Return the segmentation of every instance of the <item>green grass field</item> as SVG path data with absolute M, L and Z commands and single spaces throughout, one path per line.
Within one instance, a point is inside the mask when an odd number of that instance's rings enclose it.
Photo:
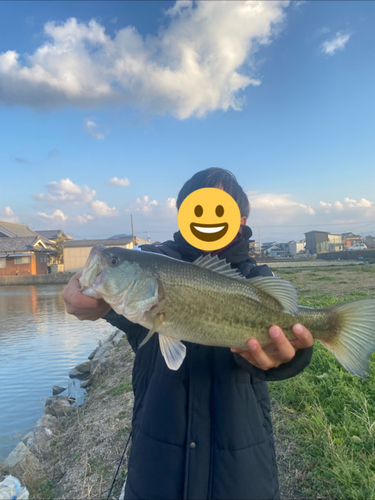
M 287 468 L 287 487 L 290 497 L 301 498 L 324 498 L 366 500 L 375 499 L 375 356 L 372 357 L 369 377 L 365 380 L 350 375 L 339 364 L 320 344 L 316 341 L 312 361 L 307 369 L 300 375 L 289 380 L 269 384 L 273 407 L 273 422 L 279 445 L 284 450 L 282 468 Z M 300 304 L 312 307 L 322 307 L 348 301 L 371 297 L 375 298 L 375 265 L 367 268 L 351 268 L 344 271 L 331 270 L 330 274 L 324 269 L 324 276 L 331 277 L 328 288 L 324 279 L 321 290 L 315 289 L 320 272 L 311 277 L 311 270 L 304 273 L 278 272 L 277 275 L 292 282 L 298 281 L 300 292 Z M 362 280 L 366 275 L 366 283 Z

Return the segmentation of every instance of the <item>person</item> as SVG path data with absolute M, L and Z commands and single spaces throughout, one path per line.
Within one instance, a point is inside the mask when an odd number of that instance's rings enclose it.
M 170 370 L 162 357 L 156 334 L 138 350 L 140 344 L 147 334 L 146 329 L 115 313 L 103 300 L 85 296 L 79 290 L 79 273 L 70 280 L 63 293 L 67 311 L 81 319 L 95 320 L 101 317 L 125 332 L 129 342 L 136 354 L 133 370 L 134 405 L 132 426 L 133 432 L 125 494 L 126 499 L 265 499 L 279 498 L 279 487 L 267 381 L 280 381 L 296 375 L 306 367 L 311 359 L 313 340 L 310 332 L 302 325 L 294 325 L 295 341 L 289 341 L 277 324 L 269 328 L 270 346 L 263 350 L 255 339 L 249 339 L 247 350 L 210 347 L 186 342 L 187 351 L 186 358 L 177 371 Z M 241 213 L 241 226 L 238 234 L 231 244 L 215 253 L 240 271 L 248 279 L 258 276 L 273 276 L 272 272 L 267 265 L 258 265 L 249 255 L 249 242 L 252 232 L 246 224 L 249 213 L 249 203 L 246 195 L 231 172 L 217 168 L 210 168 L 197 173 L 183 185 L 177 199 L 177 209 L 190 193 L 203 187 L 219 187 L 229 193 L 237 202 Z M 139 246 L 142 251 L 161 253 L 177 259 L 192 262 L 204 253 L 190 245 L 178 231 L 172 240 L 156 245 L 147 244 Z

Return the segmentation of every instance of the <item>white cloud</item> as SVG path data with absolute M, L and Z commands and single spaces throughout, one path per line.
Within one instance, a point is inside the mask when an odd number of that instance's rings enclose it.
M 262 211 L 266 213 L 271 213 L 279 219 L 283 219 L 295 213 L 314 215 L 315 211 L 312 207 L 292 200 L 290 194 L 280 194 L 268 193 L 262 194 L 247 192 L 251 206 L 251 211 L 253 210 Z
M 205 1 L 189 2 L 183 1 L 175 4 L 166 11 L 165 26 L 159 28 L 157 35 L 141 36 L 133 25 L 118 30 L 113 37 L 107 34 L 104 27 L 93 19 L 87 23 L 72 18 L 63 23 L 49 22 L 44 25 L 46 40 L 34 53 L 23 58 L 13 49 L 0 54 L 0 98 L 4 103 L 51 109 L 69 105 L 85 107 L 95 107 L 109 103 L 120 103 L 134 106 L 144 111 L 159 114 L 169 113 L 181 119 L 193 116 L 201 117 L 214 110 L 241 109 L 242 103 L 240 92 L 250 85 L 260 85 L 255 69 L 255 55 L 260 46 L 270 43 L 279 30 L 289 1 L 229 1 L 211 2 Z M 93 127 L 98 139 L 103 133 Z
M 330 56 L 335 54 L 339 50 L 343 50 L 345 46 L 353 33 L 340 31 L 336 33 L 334 37 L 327 40 L 321 44 L 321 52 Z
M 114 177 L 108 181 L 109 184 L 114 185 L 126 187 L 130 185 L 130 183 L 129 179 L 125 177 L 120 179 L 118 177 Z
M 93 120 L 86 118 L 84 121 L 84 129 L 88 132 L 91 137 L 95 139 L 100 140 L 104 139 L 108 132 L 103 132 L 98 130 L 98 124 Z
M 47 184 L 46 186 L 48 193 L 40 193 L 33 196 L 39 201 L 50 203 L 62 203 L 85 204 L 92 202 L 96 195 L 96 191 L 91 189 L 87 186 L 80 187 L 79 185 L 75 184 L 68 178 L 62 179 L 58 182 L 54 181 Z
M 14 223 L 19 223 L 20 221 L 19 217 L 15 215 L 15 214 L 11 207 L 10 206 L 6 206 L 3 210 L 0 210 L 0 221 Z
M 43 212 L 38 212 L 37 215 L 43 219 L 46 219 L 52 222 L 64 222 L 68 220 L 68 218 L 60 209 L 56 209 L 51 215 L 49 215 Z
M 96 200 L 91 203 L 91 207 L 93 211 L 93 214 L 98 217 L 111 217 L 119 215 L 119 211 L 114 207 L 109 207 L 107 203 L 103 201 L 97 200 Z

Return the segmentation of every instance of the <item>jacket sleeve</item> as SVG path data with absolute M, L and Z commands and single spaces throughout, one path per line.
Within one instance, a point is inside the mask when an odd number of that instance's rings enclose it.
M 293 377 L 305 369 L 310 362 L 313 352 L 313 347 L 302 349 L 297 351 L 293 359 L 286 363 L 281 364 L 279 367 L 266 370 L 262 370 L 256 367 L 244 359 L 241 355 L 234 353 L 234 357 L 239 366 L 251 373 L 255 377 L 262 380 L 271 381 L 284 380 Z M 272 276 L 273 274 L 270 268 L 265 265 L 260 266 L 254 266 L 249 273 L 245 273 L 246 277 L 250 279 L 257 276 Z
M 134 352 L 137 352 L 138 347 L 147 334 L 148 330 L 142 326 L 138 324 L 132 322 L 123 316 L 118 314 L 112 309 L 102 318 L 117 328 L 126 333 L 128 341 L 132 348 Z

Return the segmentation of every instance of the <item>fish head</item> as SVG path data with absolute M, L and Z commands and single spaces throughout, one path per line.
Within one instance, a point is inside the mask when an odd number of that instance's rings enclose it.
M 111 247 L 107 248 L 102 245 L 97 245 L 92 248 L 83 270 L 79 281 L 82 287 L 83 294 L 99 298 L 103 298 L 108 301 L 108 296 L 112 299 L 109 303 L 113 303 L 114 297 L 124 296 L 128 290 L 132 288 L 139 278 L 139 267 L 135 261 L 130 257 L 135 253 L 131 250 L 118 247 Z

